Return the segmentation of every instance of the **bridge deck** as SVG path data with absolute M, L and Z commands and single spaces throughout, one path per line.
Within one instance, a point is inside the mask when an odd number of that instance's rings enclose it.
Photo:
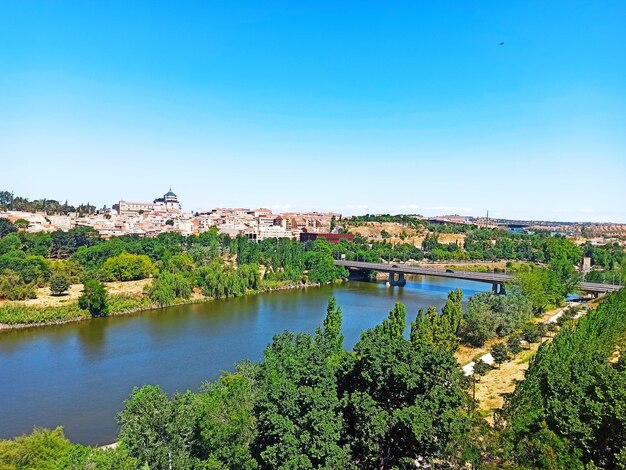
M 375 263 L 341 260 L 335 260 L 336 265 L 354 269 L 363 269 L 394 273 L 436 276 L 494 284 L 503 284 L 512 280 L 513 276 L 509 274 L 499 273 L 482 273 L 456 270 L 452 271 L 416 266 L 405 265 L 400 263 Z M 620 289 L 624 286 L 589 282 L 581 282 L 580 287 L 582 291 L 593 293 L 609 293 Z

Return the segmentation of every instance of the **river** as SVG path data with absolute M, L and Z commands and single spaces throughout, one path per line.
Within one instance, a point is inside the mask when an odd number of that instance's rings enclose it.
M 338 285 L 274 292 L 235 299 L 172 307 L 161 310 L 59 325 L 0 332 L 0 439 L 31 432 L 33 426 L 50 427 L 63 426 L 66 434 L 72 441 L 91 445 L 106 444 L 115 440 L 118 429 L 115 418 L 133 387 L 148 384 L 159 384 L 169 393 L 179 390 L 197 390 L 203 381 L 214 380 L 225 370 L 232 370 L 236 362 L 243 359 L 258 360 L 274 334 L 287 330 L 298 332 L 313 332 L 323 319 L 328 298 L 334 295 L 343 311 L 343 327 L 346 348 L 351 348 L 358 339 L 361 331 L 380 323 L 397 300 L 406 304 L 408 313 L 407 322 L 412 321 L 419 307 L 443 306 L 448 291 L 458 287 L 468 296 L 492 288 L 487 284 L 432 277 L 415 277 L 402 288 L 387 288 L 384 283 L 349 282 Z

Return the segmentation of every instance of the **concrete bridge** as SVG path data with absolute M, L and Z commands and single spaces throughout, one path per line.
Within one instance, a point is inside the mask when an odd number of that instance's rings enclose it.
M 335 260 L 335 265 L 343 266 L 349 269 L 360 270 L 371 270 L 389 273 L 389 285 L 402 286 L 406 284 L 405 274 L 423 275 L 443 277 L 487 283 L 492 284 L 494 293 L 505 293 L 504 284 L 513 280 L 513 276 L 510 274 L 490 272 L 484 273 L 455 270 L 446 270 L 416 266 L 412 266 L 399 263 L 376 263 L 341 260 Z M 621 289 L 624 286 L 618 285 L 589 282 L 581 282 L 580 287 L 581 291 L 592 294 L 595 296 L 602 295 Z

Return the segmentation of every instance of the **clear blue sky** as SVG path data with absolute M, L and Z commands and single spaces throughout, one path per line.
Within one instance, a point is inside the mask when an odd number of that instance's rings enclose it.
M 0 0 L 0 187 L 31 198 L 46 197 L 111 205 L 118 200 L 150 200 L 173 187 L 185 209 L 201 210 L 218 206 L 270 207 L 276 210 L 337 210 L 345 213 L 412 212 L 427 214 L 458 213 L 517 218 L 626 221 L 626 5 L 625 1 L 362 2 L 292 2 L 20 1 Z

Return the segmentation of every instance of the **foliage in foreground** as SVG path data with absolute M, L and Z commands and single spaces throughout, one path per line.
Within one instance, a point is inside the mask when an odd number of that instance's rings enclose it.
M 194 469 L 296 469 L 321 468 L 414 469 L 416 460 L 436 468 L 476 468 L 565 469 L 626 468 L 626 361 L 620 353 L 626 346 L 626 291 L 609 295 L 600 308 L 577 321 L 570 316 L 553 342 L 542 345 L 524 379 L 508 399 L 493 428 L 475 413 L 466 392 L 467 384 L 450 350 L 454 345 L 440 325 L 454 325 L 460 297 L 453 291 L 444 310 L 448 318 L 441 324 L 425 316 L 413 323 L 411 339 L 406 340 L 406 310 L 398 303 L 381 325 L 363 332 L 352 353 L 343 349 L 342 316 L 333 299 L 329 302 L 326 319 L 314 335 L 286 333 L 276 335 L 259 363 L 240 363 L 235 373 L 228 373 L 194 393 L 175 394 L 171 399 L 157 385 L 135 389 L 119 415 L 121 444 L 117 449 L 104 451 L 70 444 L 59 430 L 35 430 L 31 435 L 0 442 L 0 469 L 106 469 L 171 468 Z M 509 346 L 493 349 L 500 363 L 516 352 Z M 520 346 L 518 338 L 510 344 Z
M 564 326 L 552 342 L 542 345 L 526 376 L 506 402 L 503 415 L 508 424 L 504 429 L 509 457 L 525 468 L 626 468 L 626 359 L 622 353 L 626 344 L 626 289 L 609 296 L 598 309 L 581 318 L 577 324 L 571 321 Z

